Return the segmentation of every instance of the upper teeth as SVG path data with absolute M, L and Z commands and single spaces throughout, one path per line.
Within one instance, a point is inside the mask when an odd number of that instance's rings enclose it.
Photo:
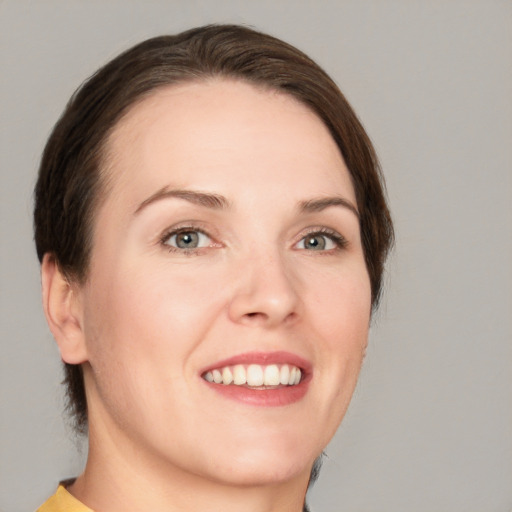
M 233 366 L 228 366 L 216 369 L 206 372 L 203 376 L 204 379 L 210 382 L 227 385 L 231 384 L 238 385 L 247 385 L 253 387 L 287 385 L 295 385 L 299 383 L 301 379 L 301 370 L 295 366 L 286 364 L 280 365 L 273 364 L 269 365 L 264 365 L 252 364 L 245 366 L 240 364 Z

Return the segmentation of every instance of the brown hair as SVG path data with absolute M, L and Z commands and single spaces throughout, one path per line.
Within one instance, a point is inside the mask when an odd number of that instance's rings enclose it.
M 50 136 L 43 154 L 35 191 L 34 223 L 37 252 L 40 262 L 46 252 L 52 254 L 62 272 L 70 279 L 82 283 L 86 280 L 91 251 L 94 217 L 99 203 L 105 195 L 104 167 L 106 142 L 113 129 L 130 107 L 160 87 L 215 77 L 235 78 L 288 94 L 310 107 L 325 123 L 340 149 L 353 181 L 360 217 L 360 227 L 365 258 L 371 284 L 373 309 L 377 306 L 380 295 L 384 262 L 393 240 L 393 228 L 385 197 L 383 179 L 373 146 L 357 117 L 336 85 L 319 66 L 299 50 L 273 37 L 244 27 L 232 25 L 211 25 L 186 31 L 177 35 L 156 37 L 143 42 L 124 52 L 100 69 L 82 85 L 72 97 Z M 85 432 L 87 427 L 87 407 L 81 366 L 65 364 L 65 373 L 69 408 L 78 431 Z

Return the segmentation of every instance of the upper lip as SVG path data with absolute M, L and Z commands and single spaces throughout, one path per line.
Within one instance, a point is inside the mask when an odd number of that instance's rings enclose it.
M 257 364 L 261 365 L 280 364 L 290 364 L 299 367 L 303 372 L 307 374 L 311 373 L 312 365 L 309 361 L 293 353 L 285 351 L 276 351 L 272 352 L 250 352 L 239 354 L 223 360 L 214 363 L 203 369 L 200 374 L 203 374 L 209 371 L 227 366 L 233 366 L 239 364 Z

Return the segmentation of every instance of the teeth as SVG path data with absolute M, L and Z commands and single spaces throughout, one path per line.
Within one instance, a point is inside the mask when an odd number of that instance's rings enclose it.
M 294 367 L 292 367 L 290 371 L 289 379 L 289 383 L 290 385 L 294 384 L 295 380 L 296 372 L 297 369 Z
M 253 364 L 248 367 L 247 372 L 247 385 L 255 387 L 264 385 L 264 376 L 262 367 L 259 365 Z
M 230 367 L 227 367 L 223 369 L 222 374 L 222 380 L 223 384 L 228 385 L 233 381 L 233 376 L 231 370 L 228 368 Z
M 242 385 L 246 384 L 246 372 L 244 366 L 240 365 L 236 365 L 233 370 L 233 381 L 235 385 Z
M 270 365 L 265 368 L 264 377 L 264 381 L 265 385 L 274 386 L 276 386 L 280 384 L 280 373 L 279 369 L 277 365 Z
M 302 374 L 300 369 L 295 366 L 286 364 L 280 365 L 275 364 L 267 365 L 263 365 L 251 364 L 246 366 L 240 364 L 232 367 L 228 366 L 206 372 L 203 376 L 206 381 L 217 384 L 245 386 L 258 388 L 265 387 L 275 387 L 280 386 L 296 385 L 300 383 Z
M 290 370 L 288 365 L 283 365 L 280 371 L 280 383 L 283 385 L 288 385 L 289 383 Z

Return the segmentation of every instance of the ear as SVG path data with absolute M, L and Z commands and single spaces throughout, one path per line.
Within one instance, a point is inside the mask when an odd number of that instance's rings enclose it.
M 45 253 L 41 267 L 42 293 L 44 311 L 50 329 L 57 343 L 63 361 L 70 364 L 80 364 L 88 360 L 85 339 L 83 329 L 83 311 L 80 291 L 78 285 L 70 282 L 60 270 L 53 254 Z

